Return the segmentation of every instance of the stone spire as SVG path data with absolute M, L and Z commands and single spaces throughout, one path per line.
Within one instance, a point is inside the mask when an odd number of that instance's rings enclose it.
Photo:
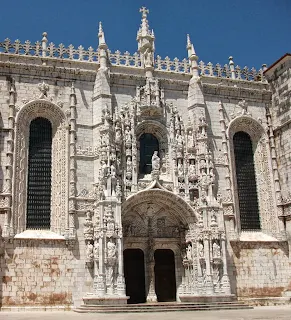
M 150 30 L 147 18 L 147 14 L 149 13 L 149 10 L 144 7 L 143 7 L 139 10 L 142 14 L 142 19 L 140 27 L 137 34 L 138 48 L 138 52 L 140 53 L 141 63 L 144 68 L 145 68 L 147 77 L 152 77 L 152 73 L 154 69 L 154 55 L 155 47 L 154 42 L 155 38 L 153 30 Z
M 107 50 L 108 48 L 105 39 L 104 30 L 103 32 L 102 24 L 103 23 L 99 22 L 99 31 L 98 33 L 99 43 L 98 47 L 99 51 L 100 64 L 100 68 L 105 69 L 107 68 Z
M 106 44 L 104 32 L 102 27 L 102 23 L 100 20 L 99 25 L 99 30 L 98 34 L 99 42 L 99 48 L 102 47 L 106 47 L 107 49 L 107 45 Z
M 198 66 L 198 62 L 197 64 L 198 59 L 198 55 L 197 57 L 193 44 L 191 42 L 189 34 L 187 34 L 187 44 L 188 56 L 190 64 L 191 74 L 192 72 L 193 77 L 199 77 Z

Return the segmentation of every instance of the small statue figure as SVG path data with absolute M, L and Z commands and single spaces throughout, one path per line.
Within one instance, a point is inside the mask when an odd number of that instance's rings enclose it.
M 115 258 L 116 256 L 116 246 L 110 239 L 107 244 L 107 254 L 108 258 Z
M 97 260 L 99 259 L 99 242 L 97 241 L 95 241 L 94 246 L 94 259 Z
M 100 174 L 101 178 L 103 178 L 107 177 L 107 173 L 108 169 L 107 171 L 107 166 L 105 162 L 106 161 L 101 161 L 101 165 Z
M 202 258 L 204 258 L 204 246 L 202 242 L 199 242 L 198 249 L 199 253 L 199 257 Z
M 184 170 L 182 162 L 182 161 L 180 158 L 178 165 L 178 175 L 179 177 L 183 177 L 184 175 Z
M 131 134 L 129 126 L 126 126 L 125 133 L 125 141 L 127 144 L 131 144 Z
M 148 47 L 145 51 L 144 56 L 144 63 L 145 67 L 152 67 L 153 65 L 152 53 Z
M 112 164 L 110 168 L 111 174 L 111 175 L 114 179 L 116 176 L 116 169 L 114 165 Z
M 152 157 L 152 170 L 159 170 L 160 168 L 160 158 L 158 156 L 158 151 L 154 151 L 154 153 Z
M 115 138 L 115 140 L 116 144 L 120 145 L 122 142 L 121 135 L 121 131 L 120 127 L 116 127 Z
M 93 244 L 89 242 L 87 245 L 86 254 L 87 260 L 88 262 L 92 262 L 94 258 L 93 249 Z
M 220 245 L 216 242 L 214 242 L 213 245 L 213 256 L 216 258 L 220 258 L 221 255 L 220 250 Z
M 192 260 L 192 248 L 190 244 L 188 244 L 186 251 L 186 256 L 188 261 L 191 262 Z

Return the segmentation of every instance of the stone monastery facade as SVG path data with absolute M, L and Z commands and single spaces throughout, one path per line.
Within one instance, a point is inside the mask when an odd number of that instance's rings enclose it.
M 290 299 L 291 283 L 290 237 L 291 233 L 291 193 L 289 180 L 291 172 L 290 68 L 291 58 L 288 54 L 268 69 L 264 66 L 259 70 L 237 67 L 231 56 L 227 65 L 200 62 L 188 35 L 187 40 L 188 59 L 163 59 L 155 53 L 155 35 L 149 28 L 146 8 L 141 8 L 142 20 L 137 35 L 138 51 L 134 55 L 109 52 L 100 22 L 98 49 L 49 44 L 47 33 L 36 43 L 5 40 L 0 43 L 0 236 L 0 304 L 2 308 L 36 306 L 77 306 L 81 304 L 118 304 L 130 302 L 163 301 L 222 301 L 234 299 L 259 299 L 284 301 Z

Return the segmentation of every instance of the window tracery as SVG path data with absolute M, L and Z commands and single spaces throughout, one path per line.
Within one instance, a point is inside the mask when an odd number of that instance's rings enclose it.
M 29 134 L 30 123 L 36 118 L 41 117 L 50 121 L 52 128 L 52 156 L 51 179 L 51 209 L 50 230 L 61 235 L 66 235 L 68 228 L 68 127 L 64 113 L 59 107 L 49 101 L 39 100 L 35 100 L 22 107 L 16 117 L 15 152 L 15 159 L 13 183 L 13 195 L 11 228 L 14 234 L 18 234 L 24 231 L 26 227 L 27 215 L 27 202 L 28 160 Z
M 52 127 L 50 121 L 44 118 L 39 117 L 32 120 L 30 125 L 29 140 L 28 163 L 28 173 L 27 196 L 27 211 L 26 228 L 36 228 L 45 229 L 50 227 L 51 201 L 51 168 L 52 146 Z

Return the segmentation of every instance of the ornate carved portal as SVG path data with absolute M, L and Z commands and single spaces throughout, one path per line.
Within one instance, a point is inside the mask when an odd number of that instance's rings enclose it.
M 170 192 L 156 187 L 139 193 L 128 198 L 122 207 L 122 222 L 124 249 L 138 249 L 143 251 L 145 263 L 145 294 L 147 302 L 170 301 L 166 299 L 188 301 L 196 296 L 230 295 L 230 287 L 226 264 L 225 236 L 223 231 L 217 227 L 215 220 L 216 213 L 214 209 L 206 214 L 212 217 L 212 225 L 210 229 L 206 230 L 200 226 L 199 215 L 185 202 L 179 197 Z M 163 277 L 169 276 L 167 283 L 173 282 L 176 291 L 173 296 L 163 296 L 162 280 L 157 273 L 164 268 Z M 157 255 L 158 251 L 169 251 L 173 253 L 173 262 L 160 266 Z M 170 266 L 174 264 L 174 281 L 170 274 Z
M 124 214 L 123 221 L 124 248 L 128 250 L 133 249 L 140 249 L 144 252 L 145 266 L 145 284 L 146 302 L 167 301 L 163 297 L 163 292 L 162 283 L 168 280 L 176 287 L 176 282 L 181 283 L 181 277 L 176 267 L 176 273 L 174 267 L 175 263 L 174 258 L 175 253 L 175 260 L 179 260 L 179 250 L 185 238 L 185 226 L 174 211 L 170 207 L 156 201 L 151 201 L 138 204 Z M 161 265 L 156 255 L 157 251 L 164 251 L 167 250 L 173 252 L 173 263 L 168 265 Z M 168 269 L 173 265 L 173 272 L 169 274 Z M 164 273 L 163 277 L 159 276 L 164 268 Z M 175 291 L 173 300 L 176 300 L 176 293 Z M 176 278 L 172 275 L 176 274 Z

